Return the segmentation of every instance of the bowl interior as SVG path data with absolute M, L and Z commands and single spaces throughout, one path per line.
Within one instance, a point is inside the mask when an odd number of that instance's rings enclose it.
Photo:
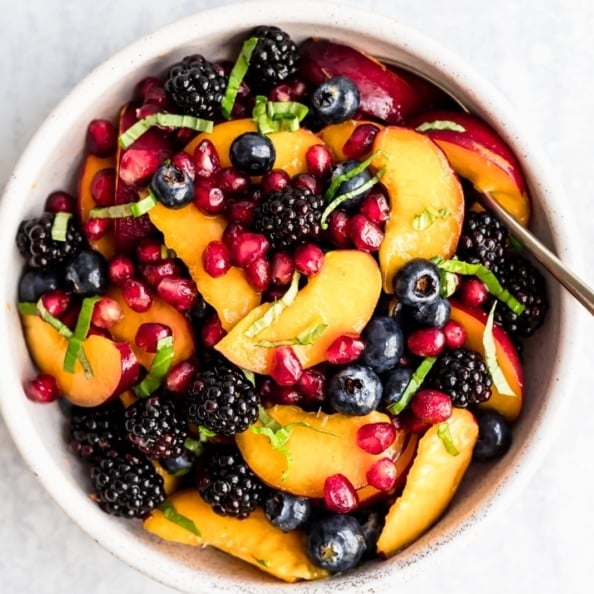
M 48 193 L 57 189 L 74 189 L 87 122 L 96 117 L 113 117 L 129 96 L 135 83 L 146 75 L 164 72 L 168 65 L 190 53 L 199 52 L 211 59 L 234 56 L 246 31 L 261 23 L 276 24 L 287 30 L 297 42 L 312 35 L 332 38 L 409 66 L 424 73 L 460 98 L 469 109 L 489 121 L 509 143 L 522 161 L 534 204 L 533 228 L 540 238 L 563 254 L 567 249 L 563 215 L 556 205 L 557 188 L 522 133 L 522 129 L 496 92 L 449 53 L 400 24 L 346 7 L 323 3 L 300 2 L 298 7 L 281 3 L 259 2 L 221 8 L 179 22 L 145 38 L 113 57 L 84 80 L 53 112 L 26 150 L 8 185 L 0 207 L 1 235 L 2 311 L 0 315 L 1 350 L 5 368 L 1 403 L 7 424 L 24 457 L 57 502 L 84 530 L 123 560 L 156 579 L 185 591 L 273 592 L 280 585 L 267 576 L 210 548 L 200 551 L 166 543 L 144 533 L 138 523 L 121 521 L 103 514 L 87 496 L 81 471 L 63 442 L 61 415 L 57 405 L 41 406 L 26 401 L 21 385 L 33 371 L 24 343 L 15 306 L 17 283 L 21 262 L 13 241 L 20 220 L 38 214 Z M 445 517 L 416 543 L 387 562 L 375 562 L 336 580 L 360 592 L 375 591 L 382 584 L 404 582 L 448 544 L 456 541 L 510 493 L 515 491 L 544 444 L 550 420 L 559 404 L 561 356 L 565 361 L 571 345 L 566 330 L 569 316 L 566 299 L 555 284 L 549 283 L 550 315 L 537 340 L 529 343 L 525 355 L 526 396 L 524 413 L 515 428 L 515 440 L 511 452 L 499 462 L 477 468 L 468 475 Z M 306 592 L 327 591 L 327 582 L 290 586 Z

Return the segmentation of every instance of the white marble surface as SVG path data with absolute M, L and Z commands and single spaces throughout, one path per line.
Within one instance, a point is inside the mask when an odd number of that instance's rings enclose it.
M 591 112 L 594 101 L 594 4 L 589 0 L 500 0 L 493 2 L 470 0 L 393 0 L 387 1 L 349 0 L 353 4 L 395 17 L 435 38 L 487 74 L 523 116 L 527 128 L 540 143 L 565 184 L 569 208 L 581 216 L 576 216 L 576 229 L 586 250 L 594 232 L 590 203 L 594 194 L 594 121 Z M 504 516 L 481 527 L 439 573 L 419 576 L 405 592 L 511 593 L 591 593 L 594 568 L 592 563 L 594 443 L 591 361 L 594 350 L 589 343 L 584 350 L 577 393 L 566 395 L 574 405 L 546 459 Z M 224 2 L 189 0 L 27 0 L 16 3 L 1 0 L 0 37 L 0 112 L 2 116 L 2 141 L 0 145 L 0 187 L 6 182 L 10 170 L 31 135 L 61 97 L 93 67 L 138 36 L 191 13 Z M 150 594 L 173 592 L 122 564 L 87 537 L 48 497 L 24 463 L 0 419 L 0 591 L 7 594 L 64 594 L 128 592 Z M 578 270 L 594 284 L 594 256 L 590 248 Z M 590 334 L 594 329 L 592 319 L 583 314 L 582 319 Z

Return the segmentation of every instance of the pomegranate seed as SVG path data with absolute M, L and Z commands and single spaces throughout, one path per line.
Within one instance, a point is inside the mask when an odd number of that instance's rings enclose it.
M 299 380 L 303 372 L 301 363 L 292 347 L 288 346 L 283 346 L 274 349 L 270 374 L 276 383 L 282 386 L 288 386 L 295 385 Z
M 32 401 L 38 403 L 49 403 L 53 402 L 59 397 L 60 393 L 56 380 L 52 375 L 44 373 L 39 373 L 36 377 L 26 382 L 24 386 L 24 391 L 27 398 Z
M 168 107 L 169 98 L 164 88 L 156 85 L 151 87 L 146 91 L 145 96 L 144 103 L 155 105 L 162 109 Z
M 305 403 L 312 407 L 319 405 L 325 400 L 325 386 L 326 376 L 320 369 L 311 368 L 303 371 L 298 383 L 298 387 L 300 392 L 303 396 Z
M 347 477 L 339 473 L 326 478 L 324 485 L 324 500 L 327 509 L 337 513 L 347 513 L 354 510 L 358 505 L 359 501 L 357 493 L 354 487 Z
M 371 124 L 360 124 L 353 132 L 343 146 L 343 152 L 347 159 L 360 159 L 364 157 L 370 152 L 376 135 L 379 130 L 378 126 Z
M 226 332 L 222 326 L 218 315 L 215 313 L 205 320 L 200 329 L 201 338 L 204 345 L 209 348 L 214 347 L 226 334 Z
M 90 241 L 97 241 L 103 237 L 108 231 L 112 229 L 113 221 L 108 218 L 89 218 L 83 225 L 83 232 L 86 238 Z
M 175 128 L 175 139 L 178 146 L 184 146 L 188 144 L 195 136 L 195 131 L 189 128 Z
M 157 105 L 148 103 L 143 103 L 136 111 L 136 117 L 139 119 L 143 119 L 156 114 L 160 112 L 161 110 Z
M 375 455 L 383 452 L 395 442 L 397 431 L 391 422 L 378 422 L 376 423 L 369 423 L 361 426 L 357 431 L 356 439 L 358 445 L 362 450 Z
M 109 155 L 115 152 L 117 147 L 117 131 L 113 123 L 108 120 L 102 119 L 95 119 L 90 122 L 87 128 L 86 139 L 86 144 L 88 152 L 100 157 Z
M 315 244 L 308 243 L 300 245 L 295 249 L 294 258 L 295 269 L 306 276 L 311 276 L 317 273 L 323 265 L 324 257 L 324 253 L 320 247 Z
M 70 295 L 60 290 L 50 290 L 43 294 L 41 298 L 44 306 L 52 316 L 59 318 L 66 312 L 71 301 Z
M 380 192 L 373 192 L 364 198 L 361 204 L 360 213 L 363 215 L 373 223 L 379 226 L 386 222 L 390 216 L 390 207 L 386 196 Z
M 188 178 L 194 181 L 195 177 L 195 165 L 193 159 L 187 152 L 181 151 L 172 156 L 171 163 L 177 167 L 186 174 Z
M 118 254 L 109 261 L 108 268 L 108 277 L 113 284 L 120 285 L 124 283 L 124 281 L 133 277 L 135 272 L 135 266 L 131 259 L 124 255 Z
M 231 258 L 231 262 L 235 265 L 245 268 L 257 259 L 265 255 L 269 247 L 269 243 L 267 239 L 263 234 L 247 232 L 237 236 L 230 249 Z
M 485 284 L 477 278 L 469 278 L 464 280 L 459 290 L 459 294 L 462 301 L 466 304 L 472 307 L 479 307 L 485 303 L 489 297 L 489 293 Z
M 195 182 L 194 203 L 197 208 L 206 214 L 218 214 L 224 209 L 225 203 L 225 197 L 221 189 L 213 184 L 212 180 L 200 179 Z
M 272 285 L 276 287 L 283 287 L 288 285 L 291 281 L 295 268 L 293 260 L 288 254 L 281 252 L 276 252 L 273 256 L 271 264 L 270 280 Z
M 149 322 L 141 324 L 138 328 L 135 337 L 135 344 L 140 348 L 150 353 L 156 353 L 158 346 L 158 342 L 160 339 L 172 336 L 172 331 L 170 327 L 161 323 Z
M 179 311 L 184 312 L 191 310 L 199 297 L 197 289 L 194 281 L 184 278 L 171 276 L 162 279 L 156 287 L 157 292 L 160 297 Z
M 328 218 L 328 228 L 327 232 L 329 240 L 337 247 L 342 248 L 348 247 L 352 244 L 349 232 L 350 226 L 350 218 L 344 211 L 334 210 Z
M 250 226 L 253 221 L 253 215 L 256 204 L 250 200 L 231 200 L 226 205 L 226 213 L 228 220 L 239 223 Z
M 180 276 L 182 275 L 182 270 L 179 264 L 174 260 L 170 258 L 166 258 L 157 262 L 142 265 L 139 270 L 141 275 L 151 286 L 155 287 L 164 279 L 169 277 Z
M 199 178 L 210 178 L 220 170 L 220 161 L 217 150 L 213 143 L 209 139 L 204 139 L 196 147 L 193 154 L 193 160 L 195 167 L 195 175 Z
M 414 396 L 410 404 L 410 408 L 415 416 L 423 423 L 436 424 L 445 421 L 451 417 L 452 411 L 452 402 L 450 396 L 440 391 L 428 389 L 424 389 L 418 391 Z
M 440 355 L 445 346 L 445 336 L 442 330 L 437 328 L 424 328 L 413 331 L 409 336 L 407 340 L 407 344 L 408 348 L 413 355 L 424 357 Z
M 140 313 L 148 311 L 152 305 L 153 301 L 153 298 L 147 285 L 142 281 L 134 278 L 130 278 L 123 281 L 122 291 L 123 297 L 129 307 L 134 311 Z
M 229 250 L 223 241 L 211 241 L 206 247 L 202 255 L 203 264 L 205 270 L 210 277 L 217 278 L 222 276 L 230 269 L 230 255 Z
M 71 213 L 74 212 L 75 206 L 75 198 L 70 194 L 63 191 L 56 191 L 49 194 L 45 202 L 45 206 L 44 208 L 45 212 L 57 213 L 58 212 L 67 212 Z
M 263 292 L 267 290 L 270 284 L 271 276 L 271 270 L 270 263 L 266 257 L 263 256 L 258 258 L 246 266 L 245 269 L 246 278 L 249 284 L 258 292 Z
M 399 427 L 404 430 L 421 435 L 427 431 L 431 426 L 431 424 L 425 422 L 416 417 L 408 407 L 394 419 L 398 419 Z
M 299 405 L 303 398 L 301 393 L 293 386 L 275 386 L 273 390 L 272 396 L 275 402 L 275 403 L 285 405 Z
M 271 90 L 268 97 L 270 101 L 280 102 L 293 101 L 293 90 L 291 86 L 285 83 L 276 86 Z
M 262 404 L 266 407 L 272 406 L 276 404 L 275 399 L 275 391 L 280 388 L 269 378 L 262 376 L 257 376 L 256 382 L 256 388 L 257 392 L 260 396 Z
M 187 360 L 181 362 L 170 369 L 165 379 L 165 386 L 168 391 L 178 394 L 182 394 L 186 392 L 192 379 L 199 367 L 197 361 L 191 360 Z
M 143 79 L 137 83 L 135 90 L 135 95 L 140 98 L 142 102 L 146 101 L 147 93 L 153 88 L 162 86 L 160 80 L 155 77 L 150 76 Z
M 123 318 L 123 314 L 122 309 L 119 303 L 110 297 L 103 296 L 95 304 L 93 310 L 91 321 L 95 327 L 108 329 Z
M 384 491 L 388 491 L 392 489 L 396 483 L 397 473 L 397 469 L 395 463 L 389 458 L 381 458 L 371 466 L 366 475 L 369 484 L 377 489 Z
M 101 328 L 91 325 L 88 332 L 87 336 L 98 336 L 109 339 L 113 339 L 110 333 L 107 329 L 103 328 Z
M 459 348 L 464 345 L 467 337 L 466 329 L 459 323 L 454 320 L 449 320 L 442 329 L 445 336 L 446 346 L 449 349 L 454 349 Z
M 315 177 L 319 179 L 327 179 L 329 176 L 332 168 L 333 160 L 330 150 L 325 145 L 315 145 L 306 150 L 305 159 L 308 172 Z
M 320 194 L 322 190 L 322 186 L 321 181 L 312 175 L 308 173 L 299 173 L 293 178 L 292 182 L 292 186 L 296 188 L 305 188 L 310 190 L 314 194 Z
M 137 259 L 140 264 L 144 264 L 155 263 L 161 261 L 163 257 L 163 245 L 161 241 L 153 238 L 142 238 L 137 245 L 135 250 Z
M 365 347 L 365 343 L 359 336 L 355 335 L 344 334 L 337 337 L 328 348 L 326 352 L 326 357 L 327 361 L 333 364 L 346 364 L 357 360 L 362 353 Z
M 123 182 L 131 186 L 136 186 L 148 181 L 150 177 L 154 174 L 161 164 L 158 154 L 154 151 L 146 149 L 136 149 L 130 148 L 125 151 L 122 156 L 120 162 L 119 175 Z
M 116 172 L 115 168 L 107 168 L 97 171 L 93 177 L 90 188 L 91 194 L 97 206 L 109 206 L 115 203 L 115 198 Z
M 287 172 L 283 170 L 276 170 L 274 169 L 264 175 L 261 180 L 261 190 L 263 195 L 267 195 L 270 191 L 280 191 L 287 187 L 290 182 L 290 178 Z
M 355 245 L 360 251 L 369 252 L 374 252 L 378 250 L 384 238 L 384 234 L 380 228 L 365 216 L 359 213 L 353 216 L 349 225 L 349 233 L 352 240 Z
M 216 183 L 221 189 L 225 195 L 236 195 L 247 190 L 250 184 L 249 178 L 233 167 L 228 167 L 219 170 L 215 175 Z
M 229 249 L 230 249 L 233 244 L 237 240 L 238 236 L 246 232 L 246 228 L 240 223 L 236 222 L 230 222 L 225 228 L 223 232 L 222 240 Z
M 307 86 L 303 80 L 294 79 L 290 82 L 293 90 L 293 96 L 295 100 L 298 100 L 304 96 L 307 90 Z

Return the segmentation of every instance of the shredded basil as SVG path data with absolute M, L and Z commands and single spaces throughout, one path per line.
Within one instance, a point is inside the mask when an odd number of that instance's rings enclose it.
M 65 212 L 59 212 L 55 213 L 50 233 L 52 240 L 61 242 L 65 242 L 67 238 L 67 233 L 69 221 L 73 214 Z
M 147 397 L 160 387 L 162 382 L 169 370 L 174 356 L 173 337 L 169 336 L 158 339 L 157 350 L 147 374 L 142 381 L 133 388 L 134 393 L 141 398 Z
M 132 202 L 118 205 L 102 207 L 94 207 L 89 213 L 89 218 L 108 218 L 112 219 L 130 217 L 139 217 L 145 214 L 157 205 L 158 199 L 149 187 L 147 195 L 136 202 Z
M 250 61 L 252 54 L 258 43 L 259 39 L 256 37 L 250 37 L 244 41 L 238 57 L 230 73 L 225 93 L 221 105 L 222 114 L 225 119 L 230 119 L 236 97 L 242 82 L 248 70 Z
M 192 533 L 196 536 L 200 537 L 202 536 L 200 531 L 195 524 L 193 520 L 179 513 L 171 502 L 167 500 L 160 504 L 158 508 L 164 515 L 166 519 L 176 524 L 182 528 Z
M 441 440 L 448 453 L 453 456 L 459 455 L 459 452 L 454 443 L 451 436 L 450 428 L 448 420 L 443 422 L 439 423 L 437 430 L 437 435 Z
M 493 331 L 494 316 L 497 303 L 496 301 L 490 310 L 484 330 L 482 340 L 485 356 L 485 361 L 494 386 L 500 394 L 508 396 L 517 396 L 510 386 L 498 363 L 496 346 Z
M 296 337 L 289 339 L 274 341 L 263 341 L 255 344 L 257 347 L 266 348 L 274 348 L 282 346 L 292 346 L 299 345 L 304 346 L 313 344 L 324 332 L 328 326 L 328 325 L 318 320 L 309 326 Z
M 433 225 L 438 218 L 445 220 L 449 217 L 451 213 L 447 208 L 441 208 L 438 210 L 432 207 L 429 207 L 424 209 L 421 213 L 416 214 L 413 219 L 412 228 L 418 231 L 424 231 Z
M 464 132 L 467 130 L 465 128 L 456 122 L 449 120 L 437 120 L 430 122 L 426 122 L 418 126 L 416 129 L 419 132 L 424 132 L 438 130 L 446 130 L 458 132 Z
M 93 311 L 96 302 L 100 300 L 100 296 L 94 296 L 83 299 L 74 332 L 68 340 L 68 345 L 63 364 L 63 369 L 70 373 L 74 373 L 76 360 L 79 359 L 79 355 L 83 347 L 83 343 L 86 339 L 90 328 Z
M 421 386 L 424 380 L 437 360 L 437 357 L 428 357 L 423 360 L 412 374 L 411 378 L 399 400 L 388 406 L 387 409 L 391 414 L 396 415 L 403 411 L 410 402 L 412 398 Z

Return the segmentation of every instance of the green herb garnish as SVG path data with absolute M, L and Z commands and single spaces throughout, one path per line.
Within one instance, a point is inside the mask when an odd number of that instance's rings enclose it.
M 430 122 L 426 122 L 420 125 L 415 130 L 419 132 L 424 132 L 438 130 L 446 130 L 458 132 L 464 132 L 467 130 L 462 126 L 454 121 L 446 120 L 437 120 Z
M 434 357 L 426 357 L 419 365 L 412 375 L 400 399 L 387 407 L 387 409 L 391 414 L 396 415 L 403 411 L 409 403 L 422 384 L 425 378 L 428 374 L 438 358 Z
M 174 356 L 173 339 L 172 335 L 158 339 L 157 350 L 151 364 L 149 371 L 142 381 L 133 388 L 134 393 L 141 398 L 147 397 L 160 387 L 163 380 L 167 374 L 171 365 Z
M 484 330 L 482 340 L 485 356 L 485 362 L 494 385 L 498 392 L 503 395 L 510 396 L 517 396 L 510 386 L 498 363 L 496 346 L 493 331 L 494 316 L 497 303 L 496 301 L 490 310 Z
M 429 207 L 424 209 L 421 213 L 416 214 L 413 219 L 412 228 L 418 231 L 423 231 L 431 227 L 438 218 L 445 220 L 451 215 L 450 211 L 446 208 L 441 208 L 438 210 L 432 207 Z
M 306 105 L 297 102 L 291 101 L 276 102 L 268 101 L 265 96 L 257 96 L 252 114 L 252 118 L 257 125 L 260 134 L 269 134 L 282 131 L 289 131 L 293 132 L 299 129 L 299 125 L 309 111 Z
M 255 375 L 253 371 L 244 368 L 240 368 L 244 376 L 252 385 L 253 386 L 255 386 Z
M 176 524 L 182 528 L 190 532 L 199 537 L 201 537 L 201 532 L 196 526 L 193 520 L 179 513 L 171 502 L 167 500 L 160 504 L 158 508 L 164 515 L 166 519 Z
M 89 213 L 89 218 L 108 218 L 113 219 L 129 217 L 139 217 L 145 214 L 157 205 L 158 199 L 149 187 L 147 195 L 136 202 L 132 202 L 118 205 L 92 208 Z
M 83 343 L 86 339 L 90 328 L 93 311 L 96 302 L 100 300 L 100 296 L 94 296 L 83 299 L 76 325 L 75 330 L 68 340 L 68 345 L 64 360 L 63 369 L 70 373 L 74 373 L 76 360 L 79 359 L 79 355 L 83 347 Z
M 304 346 L 313 344 L 324 332 L 329 325 L 317 320 L 294 338 L 275 341 L 263 341 L 255 344 L 255 346 L 263 348 L 275 348 L 281 346 L 294 346 L 299 345 Z
M 448 453 L 453 456 L 459 455 L 459 452 L 454 443 L 451 436 L 450 427 L 448 421 L 440 422 L 437 429 L 437 435 L 441 440 Z
M 226 90 L 221 105 L 221 109 L 224 119 L 230 119 L 236 97 L 242 82 L 248 70 L 251 57 L 253 52 L 259 41 L 258 37 L 250 37 L 244 41 L 238 57 L 230 73 Z
M 269 560 L 263 559 L 259 559 L 252 555 L 252 556 L 256 562 L 260 565 L 264 567 L 270 567 L 271 563 Z
M 54 216 L 50 233 L 51 235 L 51 239 L 55 241 L 65 242 L 67 237 L 68 223 L 73 214 L 65 212 L 57 212 Z

